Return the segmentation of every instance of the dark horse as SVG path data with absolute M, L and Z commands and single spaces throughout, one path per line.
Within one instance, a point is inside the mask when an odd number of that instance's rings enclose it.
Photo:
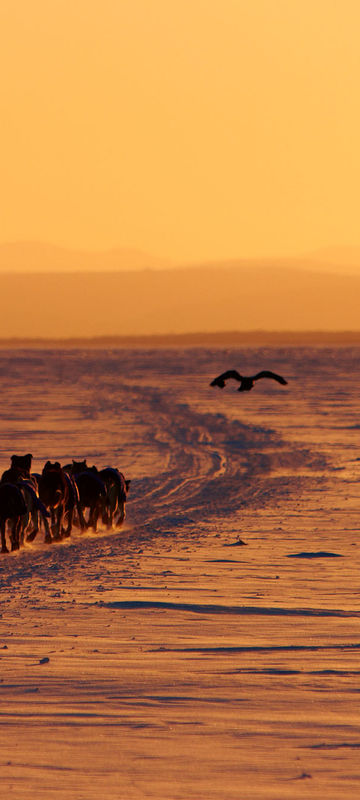
M 21 491 L 19 487 L 12 483 L 2 482 L 0 485 L 0 520 L 1 542 L 1 553 L 8 553 L 9 551 L 6 545 L 6 524 L 9 519 L 10 523 L 10 532 L 11 550 L 17 550 L 20 546 L 20 533 L 22 521 L 22 517 L 26 512 L 26 505 Z
M 104 516 L 106 512 L 106 486 L 99 476 L 98 471 L 96 467 L 88 467 L 85 459 L 79 462 L 73 461 L 70 470 L 78 488 L 82 513 L 87 507 L 89 511 L 88 523 L 85 523 L 88 528 L 91 527 L 96 533 L 99 515 Z
M 25 533 L 27 530 L 27 541 L 33 541 L 39 531 L 41 520 L 45 529 L 45 542 L 51 541 L 51 536 L 48 521 L 49 513 L 41 502 L 38 493 L 38 481 L 36 475 L 31 473 L 32 454 L 27 454 L 23 456 L 13 455 L 11 458 L 11 466 L 1 475 L 1 482 L 11 483 L 17 485 L 21 491 L 26 505 L 26 512 L 22 519 L 20 534 L 20 542 L 23 543 Z M 31 521 L 31 530 L 28 529 Z
M 125 479 L 124 475 L 116 468 L 107 467 L 98 471 L 99 478 L 105 483 L 107 493 L 106 504 L 106 512 L 103 521 L 109 529 L 113 527 L 113 521 L 115 517 L 116 526 L 120 527 L 124 521 L 126 514 L 125 509 L 125 505 L 131 481 Z
M 69 535 L 71 531 L 72 519 L 72 512 L 70 508 L 67 523 L 67 528 L 64 532 L 62 525 L 66 513 L 69 506 L 69 491 L 68 484 L 63 470 L 59 462 L 52 463 L 47 461 L 39 478 L 39 495 L 41 501 L 50 512 L 51 518 L 51 527 L 53 538 L 57 540 L 61 539 L 62 535 Z

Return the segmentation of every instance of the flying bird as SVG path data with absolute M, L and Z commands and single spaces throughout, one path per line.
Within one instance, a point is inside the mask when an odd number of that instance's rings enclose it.
M 220 388 L 224 388 L 226 380 L 231 379 L 237 380 L 240 384 L 238 391 L 242 392 L 245 391 L 249 391 L 254 387 L 254 382 L 262 378 L 269 378 L 275 380 L 283 385 L 287 385 L 287 381 L 282 377 L 270 371 L 264 370 L 251 377 L 246 377 L 241 375 L 235 370 L 229 370 L 216 377 L 210 384 L 210 386 L 217 386 Z

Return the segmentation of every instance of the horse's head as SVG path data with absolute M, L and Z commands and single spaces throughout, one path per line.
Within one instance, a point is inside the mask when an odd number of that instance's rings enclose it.
M 25 473 L 29 474 L 31 469 L 32 459 L 33 458 L 32 454 L 28 453 L 29 454 L 19 456 L 17 455 L 11 455 L 11 467 Z
M 58 461 L 54 462 L 47 461 L 43 469 L 43 473 L 47 472 L 52 471 L 60 472 L 62 470 L 61 465 Z
M 72 473 L 76 475 L 87 470 L 88 469 L 86 461 L 86 459 L 82 460 L 84 461 L 72 461 Z

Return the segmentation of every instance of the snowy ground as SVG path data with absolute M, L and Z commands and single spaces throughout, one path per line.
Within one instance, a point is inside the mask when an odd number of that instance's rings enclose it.
M 292 798 L 358 798 L 360 790 L 360 717 L 358 707 L 360 664 L 359 448 L 359 349 L 200 349 L 193 350 L 31 351 L 0 351 L 2 387 L 0 465 L 5 470 L 13 453 L 33 452 L 35 472 L 47 461 L 87 457 L 89 464 L 118 466 L 132 481 L 125 525 L 120 532 L 79 535 L 78 531 L 67 542 L 46 547 L 42 537 L 18 553 L 1 557 L 1 718 L 0 783 L 4 796 L 19 800 L 154 798 L 161 800 L 246 800 Z M 238 394 L 234 383 L 222 391 L 208 387 L 212 378 L 229 366 L 249 374 L 268 367 L 288 378 L 288 388 L 263 380 L 248 394 Z

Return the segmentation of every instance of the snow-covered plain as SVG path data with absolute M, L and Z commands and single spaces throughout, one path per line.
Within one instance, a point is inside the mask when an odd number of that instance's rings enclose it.
M 359 348 L 199 349 L 174 350 L 1 350 L 0 468 L 8 468 L 10 455 L 32 452 L 34 472 L 48 459 L 62 461 L 86 457 L 89 464 L 118 466 L 131 481 L 125 526 L 119 531 L 82 534 L 76 530 L 68 541 L 48 546 L 41 536 L 19 552 L 1 556 L 1 682 L 0 784 L 3 796 L 18 800 L 108 800 L 150 798 L 165 800 L 356 799 L 360 793 L 360 637 L 359 476 Z M 228 367 L 250 374 L 267 367 L 287 377 L 287 388 L 263 379 L 250 393 L 239 394 L 232 382 L 223 391 L 208 387 L 211 379 Z

